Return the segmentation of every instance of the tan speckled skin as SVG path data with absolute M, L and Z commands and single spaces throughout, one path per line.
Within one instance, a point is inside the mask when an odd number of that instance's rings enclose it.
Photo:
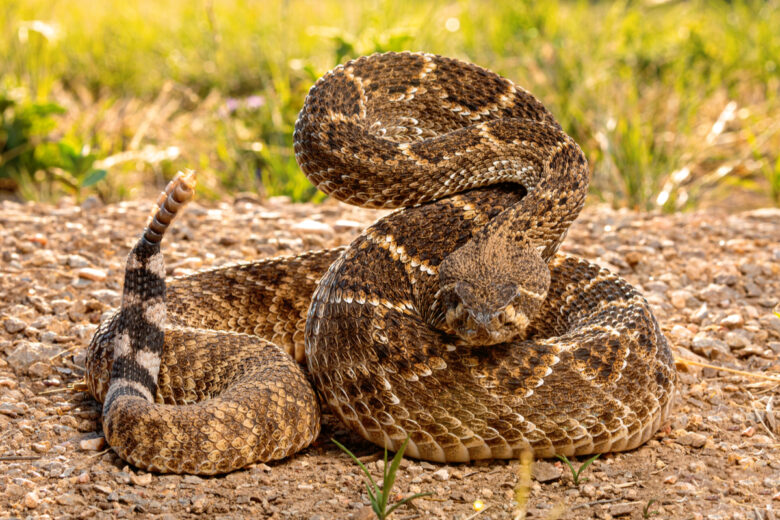
M 469 239 L 482 222 L 504 209 L 518 197 L 504 187 L 477 190 L 387 217 L 368 229 L 327 272 L 314 296 L 307 325 L 307 362 L 319 392 L 344 423 L 372 442 L 397 449 L 409 433 L 408 455 L 434 461 L 464 461 L 488 458 L 515 458 L 528 448 L 541 458 L 563 453 L 568 456 L 633 449 L 649 439 L 669 414 L 676 377 L 672 355 L 646 301 L 623 279 L 584 260 L 558 253 L 550 262 L 551 282 L 546 301 L 529 327 L 527 340 L 475 347 L 447 333 L 434 296 L 438 287 L 437 266 L 447 254 Z M 398 248 L 417 252 L 429 240 L 439 247 L 424 250 L 432 275 L 399 259 Z M 430 222 L 425 239 L 411 233 L 397 233 L 401 227 Z M 383 238 L 390 229 L 397 238 L 391 246 Z
M 310 296 L 320 275 L 342 251 L 338 249 L 209 270 L 168 281 L 167 307 L 169 324 L 166 331 L 155 406 L 139 399 L 121 418 L 122 426 L 114 429 L 109 444 L 126 460 L 139 467 L 162 472 L 209 474 L 224 473 L 259 460 L 276 460 L 301 450 L 316 438 L 320 427 L 319 403 L 301 368 L 292 358 L 296 351 L 303 353 L 303 332 Z M 112 359 L 111 342 L 106 339 L 91 342 L 86 362 L 87 380 L 91 393 L 102 403 L 108 387 Z M 115 318 L 104 321 L 96 335 L 109 328 Z
M 580 210 L 587 190 L 588 170 L 584 155 L 537 99 L 507 80 L 473 65 L 432 55 L 390 53 L 357 60 L 331 71 L 312 88 L 296 125 L 295 148 L 300 167 L 321 190 L 347 202 L 373 207 L 406 207 L 378 221 L 346 248 L 211 270 L 168 282 L 166 328 L 156 399 L 157 405 L 133 396 L 132 405 L 109 417 L 110 446 L 132 464 L 160 471 L 220 473 L 257 461 L 283 457 L 307 446 L 319 432 L 319 409 L 312 387 L 290 356 L 306 365 L 317 391 L 347 426 L 371 441 L 395 450 L 409 434 L 408 455 L 434 461 L 511 458 L 530 448 L 537 456 L 574 455 L 631 449 L 648 440 L 669 414 L 676 378 L 671 352 L 645 300 L 627 282 L 587 261 L 555 253 Z M 100 327 L 88 355 L 87 373 L 92 394 L 102 400 L 108 383 L 112 320 Z

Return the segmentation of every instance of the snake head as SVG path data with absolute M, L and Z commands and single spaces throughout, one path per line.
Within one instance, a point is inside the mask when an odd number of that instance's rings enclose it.
M 527 328 L 546 298 L 550 282 L 549 269 L 539 253 L 533 248 L 511 244 L 469 243 L 449 255 L 439 266 L 440 289 L 437 295 L 444 310 L 447 332 L 453 333 L 470 345 L 492 345 L 525 337 Z

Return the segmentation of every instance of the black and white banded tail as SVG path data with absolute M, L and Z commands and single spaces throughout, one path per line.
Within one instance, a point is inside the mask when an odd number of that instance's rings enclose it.
M 157 382 L 164 339 L 164 330 L 166 318 L 165 297 L 165 268 L 160 243 L 166 230 L 179 210 L 193 197 L 195 181 L 194 171 L 186 174 L 179 173 L 168 185 L 157 201 L 157 205 L 141 237 L 130 253 L 126 263 L 124 287 L 120 311 L 109 330 L 99 331 L 96 337 L 110 335 L 114 354 L 110 383 L 103 405 L 104 431 L 109 442 L 111 438 L 112 418 L 127 398 L 153 402 L 157 391 Z

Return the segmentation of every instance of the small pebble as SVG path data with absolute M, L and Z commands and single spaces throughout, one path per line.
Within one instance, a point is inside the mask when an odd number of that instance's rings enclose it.
M 98 437 L 90 439 L 85 439 L 80 441 L 79 444 L 80 449 L 84 451 L 99 451 L 105 448 L 106 444 L 105 437 L 101 436 L 102 437 Z
M 68 506 L 75 506 L 84 505 L 84 500 L 80 497 L 76 495 L 72 494 L 65 494 L 56 497 L 56 502 L 61 505 Z
M 117 291 L 106 289 L 98 289 L 90 293 L 90 296 L 94 298 L 100 302 L 109 305 L 116 305 L 120 300 L 122 294 Z
M 736 329 L 738 330 L 729 331 L 725 336 L 725 341 L 728 346 L 734 348 L 742 348 L 747 346 L 750 344 L 750 340 L 746 336 L 746 332 L 742 329 Z
M 741 314 L 735 313 L 736 314 L 731 314 L 727 316 L 720 321 L 720 324 L 727 327 L 738 327 L 744 325 L 744 320 Z
M 6 485 L 5 494 L 10 497 L 19 497 L 25 494 L 25 488 L 20 485 L 16 483 L 10 483 Z
M 66 262 L 67 265 L 72 268 L 84 268 L 89 266 L 88 260 L 82 256 L 73 254 L 68 256 Z
M 580 490 L 582 495 L 589 498 L 593 498 L 596 496 L 597 492 L 596 487 L 591 484 L 585 484 L 581 486 Z
M 435 472 L 431 475 L 435 480 L 442 481 L 446 481 L 450 479 L 450 475 L 449 471 L 445 468 L 443 468 Z
M 148 473 L 140 474 L 130 473 L 130 480 L 134 485 L 141 486 L 148 486 L 152 481 L 152 474 Z
M 292 225 L 291 229 L 304 232 L 312 232 L 327 235 L 333 235 L 333 227 L 328 224 L 310 219 L 306 219 Z
M 44 453 L 48 452 L 51 448 L 51 444 L 48 440 L 43 442 L 34 443 L 31 445 L 33 450 L 38 453 Z
M 87 211 L 96 209 L 102 206 L 102 202 L 97 196 L 91 195 L 84 200 L 81 204 L 81 208 Z
M 38 250 L 34 252 L 30 262 L 33 266 L 40 267 L 49 266 L 57 263 L 56 257 L 51 250 L 44 249 L 42 250 Z
M 560 479 L 562 475 L 562 468 L 551 463 L 543 461 L 537 461 L 532 465 L 531 472 L 532 477 L 538 482 L 545 483 L 554 481 Z
M 104 281 L 107 279 L 107 275 L 105 271 L 95 268 L 85 268 L 77 269 L 76 273 L 79 278 L 94 281 Z
M 670 333 L 671 338 L 675 344 L 685 347 L 689 347 L 694 334 L 687 328 L 680 325 L 674 325 Z
M 0 387 L 4 387 L 9 389 L 13 389 L 17 388 L 18 384 L 15 380 L 8 378 L 0 378 Z
M 687 482 L 680 482 L 675 485 L 675 490 L 676 494 L 683 496 L 693 495 L 697 494 L 698 490 L 697 486 L 691 483 Z
M 17 417 L 25 414 L 26 408 L 18 404 L 6 403 L 0 403 L 0 414 L 5 415 L 11 417 Z
M 95 490 L 108 495 L 112 493 L 112 488 L 106 485 L 98 484 L 94 484 L 93 487 Z
M 703 320 L 708 319 L 709 313 L 708 308 L 706 304 L 702 304 L 697 310 L 692 313 L 690 318 L 693 323 L 701 324 Z
M 699 292 L 699 297 L 709 303 L 716 305 L 728 300 L 728 296 L 727 287 L 719 284 L 711 284 Z
M 352 516 L 352 520 L 372 520 L 376 518 L 376 515 L 373 510 L 370 506 L 364 506 L 361 504 L 359 504 L 360 510 Z
M 27 327 L 27 324 L 23 321 L 14 317 L 10 317 L 4 320 L 4 326 L 7 332 L 11 334 L 14 334 L 23 330 Z
M 704 333 L 703 331 L 695 335 L 691 343 L 691 350 L 697 354 L 701 355 L 707 358 L 712 359 L 731 356 L 730 350 L 725 342 L 711 337 Z
M 677 290 L 675 291 L 670 291 L 669 295 L 670 301 L 675 308 L 679 310 L 685 308 L 688 302 L 693 296 L 690 291 L 682 290 Z
M 199 495 L 192 498 L 192 511 L 196 513 L 203 513 L 206 508 L 208 504 L 208 498 L 204 495 Z
M 357 230 L 361 229 L 365 227 L 365 225 L 359 222 L 344 219 L 340 219 L 335 222 L 333 226 L 335 230 L 340 232 L 353 230 Z
M 616 517 L 629 515 L 636 510 L 641 510 L 641 508 L 638 504 L 632 503 L 621 503 L 617 504 L 614 504 L 609 507 L 608 511 L 611 516 Z
M 780 338 L 780 316 L 776 314 L 772 313 L 760 317 L 759 320 L 760 325 L 765 329 L 772 332 L 776 337 Z
M 36 491 L 33 491 L 26 494 L 24 499 L 24 503 L 25 507 L 29 509 L 33 509 L 37 508 L 41 504 L 41 500 Z
M 52 372 L 52 366 L 48 363 L 38 361 L 34 363 L 27 368 L 27 374 L 34 378 L 41 379 L 48 377 Z
M 423 473 L 423 469 L 421 466 L 417 465 L 411 465 L 407 470 L 410 476 L 418 476 L 422 474 Z
M 707 440 L 707 436 L 694 432 L 685 432 L 676 439 L 676 442 L 681 445 L 690 446 L 694 448 L 700 448 L 704 446 Z
M 49 360 L 62 352 L 62 350 L 59 346 L 37 342 L 22 341 L 18 343 L 15 349 L 8 354 L 6 360 L 11 367 L 17 372 L 23 372 L 32 364 L 38 362 L 43 362 L 48 364 Z

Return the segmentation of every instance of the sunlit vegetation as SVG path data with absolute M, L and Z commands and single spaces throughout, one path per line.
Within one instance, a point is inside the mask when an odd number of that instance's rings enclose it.
M 592 198 L 631 208 L 677 210 L 724 202 L 735 206 L 780 204 L 780 2 L 628 1 L 621 2 L 415 1 L 259 1 L 165 0 L 57 2 L 53 0 L 5 0 L 0 7 L 0 189 L 17 197 L 48 200 L 97 193 L 107 201 L 135 197 L 160 186 L 181 167 L 199 170 L 201 196 L 218 197 L 242 191 L 291 196 L 295 201 L 321 197 L 299 171 L 292 150 L 292 127 L 312 81 L 334 66 L 358 55 L 391 50 L 421 50 L 467 59 L 507 76 L 539 96 L 583 148 L 592 166 Z

